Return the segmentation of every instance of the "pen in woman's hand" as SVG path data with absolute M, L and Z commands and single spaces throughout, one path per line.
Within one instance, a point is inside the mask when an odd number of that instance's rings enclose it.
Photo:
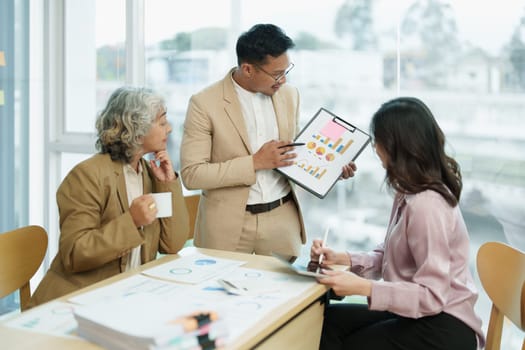
M 326 244 L 327 239 L 329 230 L 329 227 L 327 227 L 324 233 L 324 236 L 322 241 L 321 242 L 321 247 L 324 247 Z M 323 260 L 324 255 L 322 252 L 319 257 L 319 266 L 320 268 Z

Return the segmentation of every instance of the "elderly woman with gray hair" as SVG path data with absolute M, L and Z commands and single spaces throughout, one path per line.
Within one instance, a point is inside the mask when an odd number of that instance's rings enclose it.
M 189 220 L 182 193 L 182 187 L 166 149 L 168 136 L 172 129 L 167 119 L 165 101 L 161 96 L 148 89 L 129 87 L 122 87 L 113 92 L 106 106 L 96 120 L 97 137 L 96 146 L 100 152 L 75 166 L 64 179 L 57 191 L 57 202 L 59 210 L 61 232 L 58 252 L 44 278 L 33 295 L 31 305 L 37 305 L 92 284 L 155 259 L 158 253 L 177 253 L 183 246 L 189 234 Z M 157 209 L 151 192 L 171 192 L 173 214 L 169 217 L 157 218 Z M 148 162 L 142 157 L 148 153 L 153 155 Z

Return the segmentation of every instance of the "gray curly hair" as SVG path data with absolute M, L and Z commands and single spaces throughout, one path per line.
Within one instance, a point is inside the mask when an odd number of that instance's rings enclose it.
M 134 87 L 121 87 L 112 93 L 105 107 L 96 120 L 97 138 L 95 146 L 100 153 L 109 153 L 112 160 L 121 160 L 129 163 L 132 159 L 142 147 L 142 137 L 148 133 L 159 112 L 166 107 L 164 98 L 150 89 Z

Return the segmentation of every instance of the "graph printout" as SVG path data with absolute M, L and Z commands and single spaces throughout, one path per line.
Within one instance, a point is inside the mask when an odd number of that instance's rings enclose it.
M 47 334 L 68 337 L 76 337 L 77 323 L 73 315 L 75 306 L 65 302 L 54 300 L 36 308 L 34 308 L 22 313 L 19 318 L 14 316 L 12 320 L 8 320 L 5 324 L 9 327 L 37 332 Z
M 344 119 L 339 117 L 322 107 L 297 136 L 294 142 L 304 142 L 305 146 L 297 146 L 294 151 L 297 155 L 293 165 L 276 169 L 296 183 L 310 192 L 320 198 L 324 198 L 341 175 L 343 166 L 356 159 L 370 141 L 370 136 Z
M 196 284 L 214 277 L 222 273 L 226 273 L 232 269 L 244 264 L 244 261 L 233 260 L 208 256 L 204 254 L 197 253 L 192 255 L 185 256 L 163 264 L 144 270 L 141 274 L 154 277 L 183 283 Z

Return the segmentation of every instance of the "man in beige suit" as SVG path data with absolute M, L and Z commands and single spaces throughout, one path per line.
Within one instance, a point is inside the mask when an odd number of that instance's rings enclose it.
M 293 147 L 287 146 L 298 132 L 299 110 L 299 95 L 297 89 L 285 84 L 287 75 L 294 66 L 290 61 L 287 51 L 294 46 L 293 42 L 280 28 L 270 24 L 258 24 L 240 36 L 236 46 L 238 66 L 230 70 L 223 79 L 191 97 L 187 111 L 181 148 L 182 180 L 187 188 L 202 190 L 194 236 L 194 245 L 201 247 L 268 255 L 273 251 L 293 256 L 299 256 L 301 247 L 306 241 L 305 228 L 293 187 L 288 180 L 272 169 L 291 165 L 295 155 Z M 353 176 L 353 168 L 347 165 L 343 171 L 343 177 Z

